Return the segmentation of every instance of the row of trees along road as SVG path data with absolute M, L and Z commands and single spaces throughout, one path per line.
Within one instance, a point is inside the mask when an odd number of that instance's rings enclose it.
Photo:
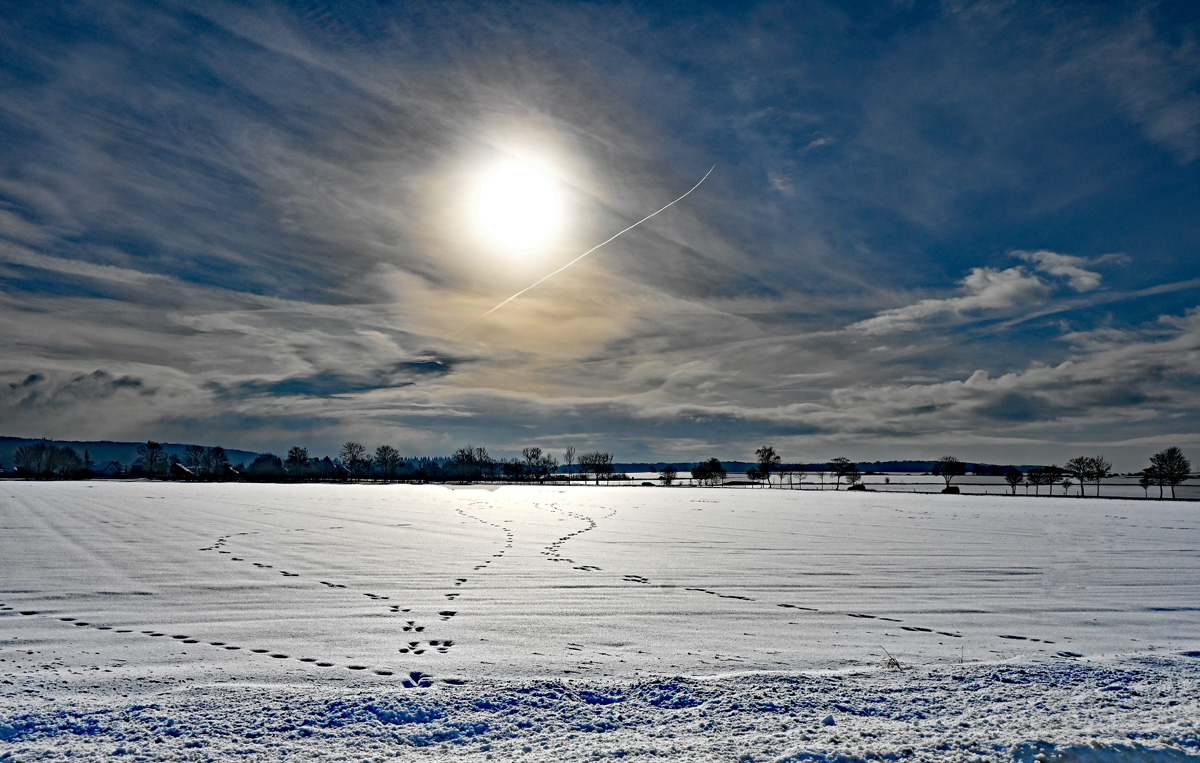
M 785 464 L 772 446 L 763 446 L 756 451 L 757 464 L 747 470 L 746 474 L 752 484 L 768 487 L 782 487 L 804 489 L 804 481 L 809 474 L 816 476 L 820 482 L 814 484 L 814 489 L 825 489 L 827 475 L 832 476 L 835 491 L 844 483 L 851 488 L 861 481 L 861 474 L 855 463 L 844 457 L 838 457 L 811 470 L 803 464 Z M 718 458 L 711 458 L 691 468 L 691 483 L 703 486 L 719 486 L 728 478 L 727 471 Z M 659 471 L 659 481 L 665 485 L 674 484 L 678 479 L 678 471 L 673 467 L 668 466 Z M 774 474 L 779 476 L 778 483 L 771 481 Z
M 1035 487 L 1035 495 L 1040 494 L 1040 488 L 1045 485 L 1051 493 L 1055 484 L 1061 485 L 1065 494 L 1073 485 L 1078 485 L 1080 497 L 1085 494 L 1085 484 L 1095 484 L 1095 495 L 1099 496 L 1102 481 L 1114 476 L 1111 463 L 1102 455 L 1073 457 L 1061 468 L 1056 465 L 1034 468 L 1023 473 L 1014 467 L 1009 467 L 1003 476 L 1014 492 L 1022 483 Z M 1175 487 L 1191 478 L 1191 464 L 1179 447 L 1171 446 L 1150 457 L 1150 465 L 1141 471 L 1138 483 L 1147 498 L 1150 487 L 1158 486 L 1160 499 L 1164 497 L 1164 488 L 1170 487 L 1172 500 L 1176 498 Z
M 1101 455 L 1071 458 L 1062 468 L 1055 465 L 1034 467 L 1024 472 L 1013 466 L 1004 467 L 1002 476 L 1015 494 L 1018 486 L 1024 484 L 1035 487 L 1035 496 L 1044 485 L 1052 495 L 1053 485 L 1062 485 L 1064 493 L 1077 484 L 1082 497 L 1087 484 L 1095 484 L 1095 495 L 1099 497 L 1101 481 L 1114 476 L 1111 462 Z M 834 489 L 839 489 L 844 479 L 849 487 L 860 487 L 861 474 L 854 463 L 843 457 L 837 457 L 814 469 L 801 465 L 786 465 L 772 446 L 762 446 L 756 452 L 757 464 L 745 472 L 752 483 L 774 486 L 771 475 L 779 474 L 778 487 L 803 487 L 806 474 L 818 474 L 822 490 L 826 473 L 834 475 Z M 1170 487 L 1172 500 L 1175 496 L 1175 487 L 1191 477 L 1191 464 L 1179 447 L 1171 446 L 1150 457 L 1150 465 L 1143 470 L 1138 483 L 1147 495 L 1149 487 L 1158 486 L 1161 499 L 1164 487 Z M 943 479 L 946 493 L 960 492 L 951 481 L 967 473 L 966 465 L 956 457 L 947 455 L 934 462 L 930 473 Z M 701 485 L 720 484 L 726 475 L 718 460 L 714 458 L 692 470 L 693 479 Z M 673 467 L 660 471 L 660 480 L 668 485 L 675 481 L 677 475 Z M 714 479 L 714 464 L 719 470 L 719 478 Z

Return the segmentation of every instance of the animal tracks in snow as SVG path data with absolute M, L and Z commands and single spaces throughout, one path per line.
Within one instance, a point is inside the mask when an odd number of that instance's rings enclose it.
M 28 617 L 42 617 L 56 620 L 68 626 L 104 631 L 114 634 L 137 636 L 211 648 L 231 652 L 243 652 L 248 658 L 261 656 L 271 660 L 291 660 L 305 665 L 324 669 L 337 667 L 337 663 L 312 657 L 293 657 L 283 651 L 260 647 L 246 648 L 221 641 L 203 641 L 185 634 L 169 634 L 164 630 L 144 629 L 136 632 L 130 628 L 115 628 L 109 625 L 96 623 L 70 616 L 57 616 L 52 613 L 44 613 L 38 610 L 27 609 L 20 611 L 20 615 Z M 429 688 L 435 680 L 431 675 L 414 671 L 401 683 L 407 688 Z M 358 663 L 349 663 L 342 666 L 351 671 L 369 671 L 375 675 L 386 677 L 394 675 L 395 670 L 385 667 L 372 668 Z M 437 653 L 446 654 L 455 643 L 447 638 L 424 642 Z M 401 653 L 421 654 L 426 650 L 420 647 L 421 642 L 410 642 L 410 647 L 401 649 Z M 454 685 L 460 685 L 466 681 L 457 678 L 445 680 Z M 0 612 L 12 611 L 11 607 L 0 603 Z
M 398 650 L 403 654 L 421 655 L 428 651 L 439 654 L 446 654 L 455 643 L 452 639 L 436 639 L 426 642 L 410 642 Z M 231 539 L 238 535 L 247 535 L 253 533 L 237 533 L 222 536 L 215 542 L 200 551 L 217 551 L 223 553 L 230 553 L 223 548 Z M 427 627 L 416 619 L 406 620 L 400 631 L 406 634 L 424 633 Z M 461 510 L 456 510 L 462 515 L 499 528 L 506 534 L 506 549 L 512 546 L 512 533 L 507 528 L 469 514 Z M 412 608 L 397 604 L 388 604 L 388 614 L 411 614 Z M 347 585 L 319 579 L 318 584 L 327 588 L 352 592 Z M 370 592 L 358 591 L 361 595 L 373 601 L 386 602 L 391 600 L 389 596 Z M 440 622 L 447 622 L 458 613 L 454 610 L 443 610 L 438 613 Z M 261 562 L 251 562 L 252 567 L 262 570 L 272 570 L 275 566 Z M 456 589 L 469 581 L 467 577 L 457 577 L 451 582 Z M 444 593 L 445 598 L 452 601 L 459 596 L 459 592 Z M 300 573 L 292 573 L 280 570 L 281 575 L 292 577 L 301 577 Z M 314 660 L 304 660 L 322 667 L 325 666 Z M 230 557 L 235 561 L 245 561 L 242 557 Z M 304 532 L 303 528 L 297 528 L 294 532 Z M 364 665 L 352 669 L 367 669 Z M 339 526 L 328 529 L 343 529 Z M 386 673 L 375 672 L 381 675 Z

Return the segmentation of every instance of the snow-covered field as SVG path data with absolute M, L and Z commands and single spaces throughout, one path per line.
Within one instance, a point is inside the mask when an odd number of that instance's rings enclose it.
M 0 486 L 0 759 L 130 756 L 140 760 L 295 759 L 361 760 L 665 758 L 683 760 L 1179 760 L 1200 752 L 1200 507 L 1192 503 L 731 489 L 220 485 L 2 482 Z

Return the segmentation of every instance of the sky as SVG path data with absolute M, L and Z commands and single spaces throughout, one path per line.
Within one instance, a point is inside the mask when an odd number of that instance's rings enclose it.
M 403 3 L 399 2 L 0 2 L 0 434 L 48 438 L 181 441 L 280 452 L 295 444 L 331 456 L 345 439 L 435 456 L 469 443 L 508 456 L 527 446 L 610 450 L 618 460 L 751 459 L 758 445 L 772 444 L 786 461 L 958 458 L 999 463 L 1049 463 L 1101 452 L 1126 471 L 1171 444 L 1200 461 L 1200 16 L 1194 2 Z M 477 190 L 498 166 L 533 167 L 553 189 L 559 221 L 541 246 L 516 251 L 480 229 Z M 486 311 L 689 190 L 712 167 L 712 174 L 688 197 L 484 318 Z

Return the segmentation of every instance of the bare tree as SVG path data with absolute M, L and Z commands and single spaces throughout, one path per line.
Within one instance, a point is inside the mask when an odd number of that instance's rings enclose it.
M 847 484 L 852 484 L 857 480 L 858 472 L 856 464 L 844 457 L 837 457 L 832 459 L 827 465 L 829 471 L 834 473 L 837 478 L 835 485 L 835 490 L 840 490 L 840 484 L 843 478 L 847 478 L 852 475 L 856 478 Z
M 206 449 L 202 461 L 202 470 L 213 477 L 218 478 L 224 476 L 230 467 L 229 460 L 224 448 L 218 445 Z
M 677 470 L 669 465 L 659 470 L 659 479 L 665 487 L 673 484 L 677 477 Z
M 942 492 L 951 492 L 951 482 L 954 477 L 965 475 L 966 471 L 965 465 L 955 457 L 947 455 L 940 458 L 935 462 L 932 470 L 932 474 L 942 477 L 946 484 L 946 489 Z
M 1148 498 L 1148 488 L 1155 483 L 1153 468 L 1148 468 L 1143 472 L 1138 481 L 1138 485 L 1144 489 L 1144 498 Z M 1160 488 L 1160 495 L 1161 493 L 1161 486 Z
M 1089 457 L 1076 457 L 1067 461 L 1063 469 L 1064 473 L 1078 482 L 1080 489 L 1080 497 L 1084 495 L 1083 491 L 1085 482 L 1091 480 L 1092 470 L 1092 459 Z M 1068 487 L 1064 481 L 1064 491 Z
M 293 479 L 299 479 L 303 477 L 306 470 L 309 458 L 309 451 L 305 448 L 298 446 L 292 446 L 288 451 L 286 461 L 290 467 L 289 471 Z
M 15 450 L 13 456 L 15 469 L 26 476 L 39 477 L 46 476 L 48 469 L 49 455 L 47 451 L 51 447 L 44 443 L 37 443 L 32 445 L 21 446 Z
M 757 485 L 765 479 L 769 479 L 767 472 L 764 472 L 762 468 L 758 466 L 753 466 L 746 470 L 746 475 L 752 485 Z
M 361 443 L 353 441 L 346 441 L 339 452 L 339 458 L 354 478 L 361 478 L 370 462 L 366 457 L 366 449 Z
M 1172 500 L 1176 499 L 1175 486 L 1190 478 L 1191 466 L 1190 462 L 1184 455 L 1180 448 L 1171 446 L 1150 457 L 1152 471 L 1160 487 L 1160 499 L 1161 497 L 1161 485 L 1169 485 L 1171 489 Z
M 393 480 L 397 473 L 401 460 L 400 454 L 394 447 L 385 444 L 377 447 L 374 456 L 374 464 L 380 475 L 386 480 Z
M 522 456 L 524 460 L 526 471 L 532 476 L 537 475 L 537 465 L 543 455 L 541 447 L 525 447 L 522 451 Z
M 149 441 L 138 446 L 137 453 L 141 457 L 144 469 L 153 477 L 162 472 L 166 465 L 166 455 L 163 447 L 160 443 L 153 441 Z
M 714 457 L 705 462 L 699 464 L 691 469 L 691 475 L 699 484 L 715 487 L 720 485 L 727 476 L 727 472 L 725 468 L 718 459 Z
M 550 477 L 553 473 L 557 471 L 559 465 L 557 459 L 548 454 L 543 454 L 541 458 L 537 460 L 536 467 L 538 478 L 543 482 Z
M 571 469 L 576 457 L 576 449 L 572 446 L 568 446 L 563 453 L 563 461 L 567 470 L 568 480 L 570 479 Z
M 1061 475 L 1061 471 L 1057 466 L 1053 466 L 1047 467 L 1034 467 L 1026 475 L 1027 482 L 1035 487 L 1035 496 L 1040 494 L 1040 487 L 1044 485 L 1049 487 L 1050 493 L 1052 496 L 1053 485 L 1057 483 Z
M 200 474 L 206 448 L 200 445 L 190 444 L 185 447 L 184 454 L 183 463 L 193 471 L 197 476 Z
M 781 458 L 772 446 L 766 446 L 764 445 L 756 450 L 756 456 L 758 460 L 758 469 L 766 481 L 768 488 L 771 484 L 770 476 L 772 472 L 778 469 L 781 463 Z
M 1099 498 L 1100 490 L 1100 484 L 1102 480 L 1111 477 L 1113 473 L 1111 468 L 1112 464 L 1105 458 L 1101 454 L 1090 458 L 1090 469 L 1089 474 L 1090 480 L 1094 482 L 1096 487 L 1096 491 L 1095 495 Z
M 486 447 L 480 446 L 474 449 L 475 461 L 481 478 L 490 478 L 494 476 L 496 467 L 495 461 L 490 455 Z
M 1005 471 L 1004 478 L 1007 484 L 1011 487 L 1013 495 L 1016 495 L 1016 488 L 1025 481 L 1025 475 L 1019 470 L 1011 466 Z
M 454 470 L 457 476 L 465 483 L 479 478 L 480 472 L 476 447 L 468 445 L 454 451 L 451 458 L 454 464 Z
M 613 458 L 611 453 L 595 451 L 579 455 L 579 464 L 582 473 L 593 473 L 597 486 L 602 476 L 608 477 L 614 470 Z
M 806 475 L 805 467 L 801 464 L 794 464 L 786 467 L 785 472 L 788 478 L 789 488 L 793 487 L 793 480 L 799 485 L 799 489 L 803 490 L 803 486 Z
M 511 481 L 517 481 L 521 479 L 524 474 L 524 466 L 520 459 L 513 458 L 502 462 L 501 469 L 503 477 Z

